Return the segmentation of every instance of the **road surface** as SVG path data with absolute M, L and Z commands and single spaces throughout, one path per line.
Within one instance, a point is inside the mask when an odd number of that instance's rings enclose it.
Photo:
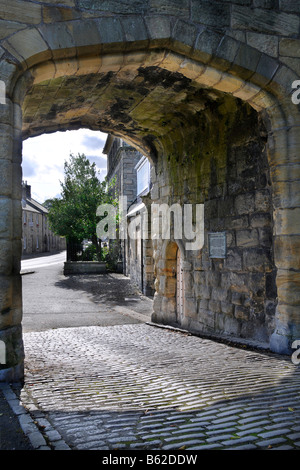
M 110 326 L 118 324 L 137 323 L 150 320 L 152 309 L 152 301 L 142 295 L 130 285 L 130 280 L 121 274 L 83 275 L 63 276 L 63 264 L 65 260 L 65 252 L 58 254 L 22 260 L 23 320 L 23 332 L 38 331 L 43 331 L 48 329 L 85 326 Z
M 31 258 L 25 259 L 21 261 L 21 268 L 22 272 L 26 272 L 31 270 L 38 269 L 43 267 L 47 267 L 51 266 L 58 265 L 62 266 L 64 262 L 66 259 L 66 252 L 64 251 L 62 252 L 57 254 L 41 256 L 42 257 Z

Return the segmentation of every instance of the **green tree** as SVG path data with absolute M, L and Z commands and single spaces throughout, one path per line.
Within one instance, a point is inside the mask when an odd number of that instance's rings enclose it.
M 97 223 L 101 220 L 96 214 L 97 208 L 100 204 L 109 203 L 116 203 L 108 193 L 106 181 L 101 182 L 98 177 L 99 172 L 97 171 L 95 163 L 91 163 L 83 153 L 76 156 L 70 153 L 70 161 L 64 163 L 64 182 L 61 182 L 61 198 L 54 198 L 49 205 L 49 220 L 51 228 L 56 234 L 66 237 L 67 245 L 78 245 L 85 239 L 91 239 L 99 260 L 101 256 L 101 244 L 98 239 L 96 232 Z

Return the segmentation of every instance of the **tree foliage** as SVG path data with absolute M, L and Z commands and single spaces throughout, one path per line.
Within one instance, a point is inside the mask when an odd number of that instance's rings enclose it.
M 96 228 L 99 218 L 96 214 L 97 208 L 100 204 L 109 203 L 116 203 L 109 195 L 106 181 L 101 182 L 98 177 L 99 172 L 97 171 L 95 163 L 91 163 L 83 153 L 76 156 L 70 153 L 70 160 L 64 164 L 64 182 L 60 182 L 61 186 L 61 197 L 52 199 L 49 203 L 49 220 L 51 228 L 56 234 L 66 237 L 68 243 L 74 242 L 79 243 L 86 239 L 90 239 L 97 248 L 98 242 Z

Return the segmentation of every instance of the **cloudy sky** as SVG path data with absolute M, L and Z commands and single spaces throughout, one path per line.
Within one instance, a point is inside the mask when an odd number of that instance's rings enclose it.
M 102 152 L 106 139 L 106 134 L 96 131 L 90 131 L 86 129 L 82 129 L 77 131 L 58 132 L 28 139 L 23 142 L 23 180 L 27 182 L 31 187 L 32 197 L 42 204 L 46 199 L 56 197 L 61 193 L 60 181 L 64 181 L 64 162 L 69 160 L 70 153 L 74 154 L 83 153 L 88 157 L 91 162 L 95 162 L 97 167 L 101 171 L 100 176 L 101 181 L 106 175 L 106 156 Z

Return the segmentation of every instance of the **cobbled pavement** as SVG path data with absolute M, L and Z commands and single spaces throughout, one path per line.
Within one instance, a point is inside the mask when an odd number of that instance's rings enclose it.
M 292 363 L 291 358 L 235 347 L 166 328 L 159 328 L 149 323 L 140 323 L 102 327 L 96 326 L 57 329 L 24 333 L 26 378 L 20 399 L 44 437 L 40 448 L 82 450 L 156 450 L 169 451 L 183 449 L 194 451 L 209 449 L 270 449 L 295 450 L 300 448 L 300 367 Z

